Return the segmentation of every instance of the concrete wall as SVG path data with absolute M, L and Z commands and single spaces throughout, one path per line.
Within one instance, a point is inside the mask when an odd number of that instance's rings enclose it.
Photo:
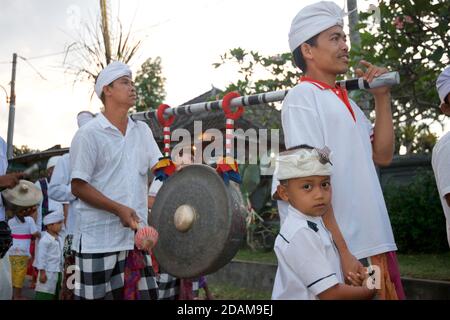
M 210 284 L 226 284 L 258 291 L 264 291 L 271 292 L 272 290 L 277 267 L 276 264 L 250 262 L 238 260 L 233 260 L 223 268 L 207 277 Z M 402 281 L 407 299 L 414 300 L 450 300 L 450 282 L 426 280 L 409 278 L 402 278 Z
M 391 184 L 404 185 L 408 184 L 412 182 L 416 176 L 418 172 L 425 170 L 432 171 L 431 162 L 431 155 L 413 154 L 414 155 L 400 156 L 395 156 L 390 166 L 383 168 L 379 168 L 379 174 L 381 186 L 384 187 Z

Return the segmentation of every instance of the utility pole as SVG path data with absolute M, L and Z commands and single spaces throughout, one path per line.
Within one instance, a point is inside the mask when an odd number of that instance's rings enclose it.
M 9 117 L 8 122 L 7 145 L 7 157 L 8 159 L 12 159 L 13 155 L 13 136 L 14 130 L 15 108 L 15 83 L 16 73 L 17 55 L 15 52 L 13 55 L 12 71 L 11 86 L 10 98 Z
M 102 32 L 104 40 L 105 50 L 106 60 L 107 64 L 109 64 L 111 60 L 111 52 L 110 35 L 109 30 L 108 13 L 106 0 L 100 0 L 100 5 L 102 21 Z
M 361 40 L 359 30 L 356 30 L 356 26 L 359 22 L 359 17 L 357 5 L 357 0 L 347 0 L 347 10 L 352 13 L 350 13 L 349 18 L 349 23 L 350 41 L 352 46 L 360 46 Z

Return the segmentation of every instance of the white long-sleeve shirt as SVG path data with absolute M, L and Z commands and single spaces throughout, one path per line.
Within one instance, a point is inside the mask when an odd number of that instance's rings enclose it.
M 7 148 L 7 146 L 4 140 L 0 136 L 0 176 L 6 174 L 7 167 L 8 165 L 6 152 Z M 0 195 L 0 221 L 4 221 L 5 219 L 5 209 L 2 201 L 2 197 Z
M 72 193 L 71 189 L 70 172 L 70 154 L 66 153 L 59 159 L 53 171 L 52 177 L 50 182 L 48 186 L 48 196 L 53 200 L 60 202 L 69 204 L 68 212 L 68 216 L 66 222 L 66 233 L 72 236 L 77 228 L 77 213 L 75 207 L 77 199 Z
M 61 272 L 63 269 L 63 253 L 64 241 L 61 235 L 56 238 L 51 235 L 47 232 L 43 232 L 41 239 L 39 241 L 39 249 L 37 254 L 35 266 L 40 270 L 43 270 L 51 272 Z

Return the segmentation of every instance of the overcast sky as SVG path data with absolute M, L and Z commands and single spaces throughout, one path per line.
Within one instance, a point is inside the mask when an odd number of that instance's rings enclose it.
M 275 54 L 289 51 L 287 36 L 292 19 L 301 8 L 316 1 L 272 0 L 176 0 L 154 1 L 132 0 L 123 1 L 109 0 L 111 17 L 119 16 L 126 30 L 131 28 L 134 39 L 144 40 L 139 52 L 131 66 L 134 73 L 147 58 L 161 56 L 167 94 L 165 103 L 176 106 L 210 89 L 212 84 L 221 89 L 238 77 L 235 69 L 230 67 L 215 69 L 212 64 L 219 61 L 219 56 L 230 48 L 240 47 L 266 54 Z M 83 109 L 98 112 L 101 104 L 96 96 L 92 97 L 93 83 L 79 82 L 74 85 L 74 77 L 65 71 L 64 54 L 49 54 L 61 53 L 76 39 L 84 23 L 91 23 L 99 20 L 99 0 L 13 0 L 0 0 L 0 85 L 6 88 L 9 94 L 10 87 L 12 54 L 16 52 L 20 56 L 28 59 L 32 66 L 22 59 L 18 58 L 16 84 L 16 107 L 14 141 L 15 146 L 25 145 L 42 150 L 59 143 L 64 147 L 69 146 L 76 129 L 76 114 Z M 0 89 L 0 135 L 7 140 L 8 109 L 4 92 Z M 376 1 L 360 0 L 357 5 L 363 8 Z M 336 0 L 340 6 L 344 6 L 346 0 Z

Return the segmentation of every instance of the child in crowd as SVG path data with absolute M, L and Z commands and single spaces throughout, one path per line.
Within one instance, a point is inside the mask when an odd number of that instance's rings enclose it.
M 9 256 L 11 267 L 13 291 L 13 300 L 23 300 L 22 291 L 27 270 L 27 264 L 30 257 L 30 244 L 33 237 L 37 239 L 40 235 L 34 220 L 30 215 L 37 209 L 33 207 L 18 211 L 8 222 L 13 240 L 13 244 L 9 251 Z
M 321 217 L 330 209 L 331 199 L 331 186 L 330 182 L 331 168 L 328 148 L 319 150 L 306 145 L 302 145 L 278 155 L 275 177 L 280 181 L 277 191 L 282 200 L 289 202 L 288 215 L 277 236 L 274 249 L 278 260 L 278 266 L 272 295 L 272 299 L 297 299 L 304 300 L 327 299 L 371 299 L 377 291 L 366 286 L 367 274 L 350 274 L 349 279 L 352 285 L 344 284 L 338 253 L 330 233 L 326 228 Z
M 58 299 L 61 286 L 63 261 L 63 249 L 64 243 L 63 238 L 60 233 L 63 225 L 64 217 L 63 211 L 59 210 L 50 213 L 44 217 L 44 225 L 46 226 L 46 230 L 43 234 L 39 242 L 38 254 L 37 255 L 36 266 L 39 271 L 38 279 L 36 287 L 36 291 L 35 300 L 56 300 Z

